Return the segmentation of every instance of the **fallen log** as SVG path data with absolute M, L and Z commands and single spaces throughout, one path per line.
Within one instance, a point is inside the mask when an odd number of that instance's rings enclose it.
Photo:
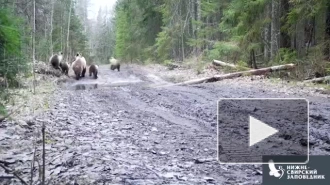
M 218 66 L 222 66 L 234 68 L 235 68 L 239 67 L 233 64 L 228 63 L 217 60 L 213 60 L 213 63 L 211 64 Z
M 227 79 L 237 78 L 242 76 L 261 75 L 262 75 L 276 71 L 293 69 L 296 66 L 293 64 L 285 64 L 287 65 L 272 66 L 272 67 L 257 69 L 250 70 L 246 71 L 231 73 L 226 74 L 222 75 L 216 75 L 211 77 L 207 77 L 205 78 L 192 80 L 176 84 L 177 85 L 189 85 L 202 83 L 206 83 L 218 81 L 222 80 Z
M 305 83 L 311 83 L 322 82 L 326 82 L 326 81 L 330 82 L 330 76 L 326 76 L 324 77 L 316 78 L 308 80 L 302 81 Z
M 228 67 L 241 70 L 250 70 L 251 68 L 240 66 L 239 66 L 232 64 L 224 62 L 217 60 L 213 60 L 212 64 L 215 66 L 221 66 Z

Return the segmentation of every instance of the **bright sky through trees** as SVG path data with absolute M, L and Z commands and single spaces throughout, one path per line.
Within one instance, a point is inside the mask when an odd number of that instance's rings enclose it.
M 96 19 L 99 8 L 102 7 L 108 6 L 108 8 L 110 8 L 114 6 L 117 0 L 91 0 L 90 3 L 89 11 L 88 14 L 88 18 L 92 19 Z

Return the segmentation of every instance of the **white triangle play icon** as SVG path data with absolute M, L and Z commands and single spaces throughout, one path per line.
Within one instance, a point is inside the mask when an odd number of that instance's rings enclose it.
M 251 116 L 249 116 L 249 146 L 252 146 L 261 141 L 273 135 L 278 132 L 278 130 L 272 127 Z

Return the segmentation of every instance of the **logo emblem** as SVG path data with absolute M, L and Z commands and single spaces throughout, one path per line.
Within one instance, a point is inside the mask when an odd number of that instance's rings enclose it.
M 272 176 L 276 177 L 280 179 L 281 179 L 284 174 L 284 170 L 281 165 L 280 167 L 279 165 L 279 167 L 277 170 L 273 161 L 274 160 L 270 160 L 268 165 L 270 170 L 269 175 Z

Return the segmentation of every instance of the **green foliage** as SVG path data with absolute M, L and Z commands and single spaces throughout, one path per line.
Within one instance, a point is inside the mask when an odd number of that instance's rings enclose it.
M 19 29 L 23 29 L 20 27 L 21 21 L 21 20 L 14 16 L 10 10 L 1 8 L 0 11 L 0 40 L 1 46 L 0 44 L 1 55 L 11 56 L 18 55 L 20 54 L 21 38 L 21 30 Z M 2 58 L 4 57 L 6 56 L 2 56 Z
M 86 59 L 90 58 L 89 53 L 87 33 L 86 32 L 84 23 L 81 16 L 80 18 L 78 15 L 84 12 L 83 8 L 80 7 L 79 12 L 76 12 L 74 7 L 72 7 L 71 11 L 69 33 L 69 47 L 67 51 L 66 44 L 68 28 L 68 18 L 70 10 L 70 4 L 72 0 L 62 0 L 60 1 L 54 1 L 53 26 L 52 34 L 52 38 L 49 37 L 50 26 L 48 21 L 46 21 L 47 34 L 46 35 L 43 29 L 38 29 L 39 27 L 37 24 L 36 37 L 37 35 L 36 41 L 37 45 L 36 50 L 37 56 L 39 60 L 44 60 L 44 58 L 48 59 L 51 54 L 51 50 L 50 43 L 54 44 L 53 45 L 53 53 L 56 53 L 60 51 L 64 52 L 64 56 L 79 52 L 83 54 Z M 42 11 L 49 12 L 49 14 L 42 15 L 50 18 L 51 6 L 44 6 L 49 7 Z M 73 1 L 76 6 L 81 6 L 81 1 Z M 44 22 L 43 20 L 38 22 Z M 40 6 L 36 8 L 41 8 Z M 72 57 L 71 55 L 69 59 Z M 43 44 L 39 43 L 42 42 Z
M 156 48 L 157 56 L 160 61 L 169 59 L 170 57 L 170 52 L 172 41 L 172 39 L 170 35 L 168 30 L 165 28 L 163 28 L 163 31 L 159 33 L 159 34 L 156 40 L 156 45 L 155 43 Z
M 86 57 L 87 51 L 87 37 L 85 33 L 83 31 L 83 26 L 81 22 L 78 17 L 74 15 L 74 16 L 71 17 L 70 28 L 70 38 L 69 36 L 70 46 L 71 46 L 74 53 L 75 53 L 79 52 L 84 54 Z
M 148 60 L 146 61 L 156 60 L 157 57 L 156 50 L 157 49 L 155 45 L 154 46 L 150 46 L 144 49 L 142 55 L 142 57 L 141 55 L 143 61 Z
M 189 1 L 160 0 L 144 0 L 140 1 L 136 0 L 121 0 L 117 2 L 116 11 L 116 54 L 129 59 L 135 58 L 144 60 L 149 59 L 154 59 L 157 61 L 163 61 L 172 57 L 176 57 L 185 58 L 184 53 L 188 51 L 189 46 L 187 42 L 190 38 L 188 30 L 190 26 L 189 16 L 186 15 L 190 12 L 185 8 L 189 5 Z M 176 16 L 173 16 L 173 11 L 177 10 L 180 9 L 180 14 Z M 173 53 L 173 47 L 178 53 Z
M 284 21 L 283 30 L 284 30 L 291 34 L 295 34 L 295 26 L 297 22 L 303 20 L 312 19 L 317 16 L 320 15 L 326 11 L 327 6 L 329 6 L 329 1 L 325 0 L 307 0 L 303 1 L 299 0 L 290 0 L 289 2 L 292 8 L 290 10 L 285 20 Z
M 35 40 L 39 40 L 39 42 L 36 42 L 36 50 L 39 51 L 35 54 L 37 54 L 36 58 L 42 60 L 48 59 L 49 55 L 49 40 L 45 38 L 40 38 Z
M 237 44 L 236 44 L 233 42 L 228 42 L 220 41 L 222 42 L 217 42 L 214 46 L 214 48 L 208 52 L 208 57 L 210 60 L 217 59 L 223 60 L 224 59 L 227 61 L 231 60 L 235 60 L 240 53 L 240 49 Z
M 330 74 L 330 66 L 326 67 L 328 68 L 325 68 L 326 73 L 329 74 Z
M 166 60 L 163 62 L 165 66 L 170 66 L 172 64 L 172 60 Z
M 237 63 L 237 66 L 245 68 L 248 68 L 249 67 L 246 62 L 245 62 L 241 60 L 240 59 Z
M 7 113 L 6 109 L 5 109 L 4 105 L 1 105 L 0 103 L 0 115 L 6 115 Z
M 297 52 L 287 48 L 281 48 L 278 53 L 275 59 L 273 60 L 278 64 L 282 64 L 295 63 L 295 62 L 297 59 Z
M 126 59 L 128 58 L 126 58 L 128 51 L 128 43 L 130 39 L 129 36 L 128 31 L 129 27 L 128 25 L 127 16 L 124 10 L 118 10 L 116 16 L 116 40 L 115 55 L 117 58 Z
M 8 102 L 12 96 L 9 92 L 9 89 L 13 88 L 20 87 L 21 80 L 26 78 L 32 75 L 32 36 L 35 35 L 35 58 L 39 61 L 47 61 L 51 53 L 50 43 L 53 43 L 53 48 L 54 52 L 62 51 L 65 52 L 66 38 L 69 10 L 71 0 L 67 0 L 55 1 L 53 21 L 52 39 L 50 36 L 50 30 L 51 28 L 49 19 L 52 6 L 46 1 L 41 0 L 36 2 L 36 16 L 34 17 L 31 11 L 33 8 L 33 3 L 25 1 L 18 1 L 14 3 L 7 1 L 2 1 L 0 11 L 0 114 L 4 113 L 5 109 L 4 105 Z M 71 51 L 79 51 L 88 54 L 86 44 L 87 38 L 82 25 L 72 7 L 72 15 L 71 17 L 69 45 Z M 36 27 L 35 34 L 32 33 L 32 23 L 35 18 Z
M 91 42 L 94 46 L 91 51 L 93 52 L 93 61 L 98 61 L 98 63 L 102 63 L 104 64 L 108 63 L 108 60 L 110 57 L 115 55 L 115 44 L 116 38 L 115 31 L 116 21 L 119 19 L 115 19 L 111 17 L 109 17 L 113 15 L 112 11 L 106 8 L 102 7 L 99 10 L 97 17 L 97 21 L 95 25 L 98 28 L 95 30 L 91 29 L 92 34 L 91 35 L 92 37 Z M 119 41 L 120 44 L 123 41 Z
M 323 59 L 329 49 L 328 43 L 330 39 L 326 32 L 327 13 L 329 13 L 330 1 L 326 0 L 283 0 L 187 0 L 182 1 L 172 0 L 117 0 L 115 15 L 115 56 L 126 60 L 139 59 L 163 63 L 164 61 L 177 60 L 185 61 L 185 59 L 202 56 L 209 60 L 218 59 L 228 62 L 240 62 L 239 66 L 245 67 L 250 60 L 253 52 L 259 67 L 275 64 L 296 63 L 298 54 L 300 60 L 307 60 L 312 63 L 310 56 L 320 55 Z M 310 42 L 313 45 L 306 49 L 306 42 Z M 277 14 L 276 18 L 272 18 L 272 14 Z M 317 49 L 313 49 L 316 46 L 322 46 Z M 274 43 L 279 44 L 274 47 Z
M 265 22 L 260 16 L 264 12 L 267 0 L 257 0 L 253 1 L 241 0 L 233 0 L 225 11 L 220 25 L 220 29 L 230 37 L 232 41 L 238 42 L 240 47 L 248 52 L 251 48 L 255 48 L 255 46 L 260 46 L 261 41 L 261 37 L 262 29 L 259 29 L 264 26 Z
M 121 0 L 117 2 L 115 14 L 115 52 L 115 56 L 123 60 L 127 60 L 140 59 L 144 60 L 152 57 L 151 50 L 156 49 L 153 47 L 155 43 L 157 35 L 161 29 L 160 30 L 161 22 L 161 15 L 159 11 L 157 11 L 157 2 L 160 2 L 160 0 L 155 1 L 145 0 L 140 1 L 134 0 Z
M 25 27 L 21 27 L 22 21 L 13 14 L 11 10 L 7 9 L 0 9 L 0 77 L 7 79 L 8 84 L 9 86 L 17 84 L 16 76 L 21 72 L 23 73 L 28 71 L 27 60 L 23 59 L 24 56 L 21 51 L 22 43 L 22 38 L 21 34 L 24 28 Z

